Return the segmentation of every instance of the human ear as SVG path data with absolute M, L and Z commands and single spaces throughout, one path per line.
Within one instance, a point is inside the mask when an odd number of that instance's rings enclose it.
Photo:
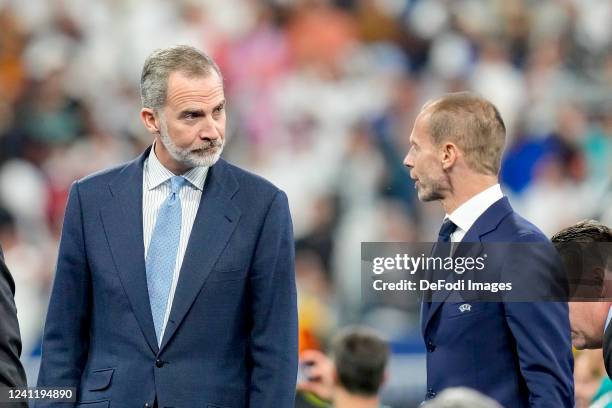
M 441 153 L 441 157 L 442 169 L 446 170 L 450 169 L 455 163 L 459 155 L 459 151 L 457 146 L 453 143 L 445 143 L 442 147 Z
M 160 133 L 160 125 L 158 116 L 154 110 L 150 108 L 142 108 L 140 114 L 141 119 L 146 129 L 152 134 L 156 135 Z

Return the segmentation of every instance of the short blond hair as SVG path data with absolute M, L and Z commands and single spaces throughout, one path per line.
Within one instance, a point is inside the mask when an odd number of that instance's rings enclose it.
M 449 141 L 455 143 L 465 154 L 465 158 L 469 167 L 480 173 L 491 175 L 498 175 L 501 163 L 501 157 L 504 149 L 506 128 L 497 108 L 491 102 L 476 94 L 468 92 L 458 92 L 449 94 L 428 102 L 423 108 L 429 115 L 428 125 L 434 144 L 439 145 L 444 142 Z

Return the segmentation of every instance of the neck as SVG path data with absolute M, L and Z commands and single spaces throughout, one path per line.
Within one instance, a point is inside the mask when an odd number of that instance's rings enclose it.
M 478 175 L 477 177 L 463 177 L 460 183 L 453 183 L 451 190 L 448 196 L 440 200 L 446 214 L 450 214 L 463 204 L 478 194 L 498 183 L 498 179 L 497 176 Z
M 338 387 L 334 393 L 334 408 L 380 408 L 380 401 L 378 396 L 366 396 L 350 394 L 345 390 Z

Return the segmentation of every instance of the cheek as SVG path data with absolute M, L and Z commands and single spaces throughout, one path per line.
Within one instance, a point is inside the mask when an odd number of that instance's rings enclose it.
M 218 134 L 222 139 L 225 135 L 226 123 L 226 118 L 224 114 L 223 117 L 218 120 L 215 126 Z
M 568 302 L 569 315 L 572 322 L 577 321 L 581 317 L 580 314 L 580 305 L 575 304 L 575 302 Z
M 590 326 L 592 326 L 592 317 L 581 305 L 577 305 L 569 308 L 570 320 L 572 328 L 582 333 L 589 333 L 592 331 Z
M 434 177 L 437 173 L 434 159 L 429 155 L 422 154 L 418 161 L 419 163 L 420 170 L 423 176 L 430 179 Z
M 196 127 L 182 124 L 178 123 L 173 126 L 169 126 L 168 129 L 170 137 L 173 141 L 178 147 L 189 147 L 197 136 L 198 132 Z

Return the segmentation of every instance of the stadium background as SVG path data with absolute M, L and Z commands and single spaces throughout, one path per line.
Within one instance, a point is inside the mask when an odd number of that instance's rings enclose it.
M 179 43 L 192 44 L 213 56 L 224 72 L 229 120 L 225 158 L 267 178 L 287 192 L 294 220 L 297 249 L 296 262 L 301 328 L 301 347 L 323 348 L 338 327 L 360 322 L 378 328 L 391 339 L 393 354 L 383 400 L 395 406 L 414 406 L 425 393 L 424 347 L 419 335 L 417 302 L 408 300 L 392 305 L 367 305 L 360 300 L 360 241 L 433 241 L 443 215 L 437 204 L 420 204 L 402 162 L 415 115 L 426 100 L 452 90 L 474 90 L 491 99 L 499 107 L 509 132 L 501 175 L 502 187 L 517 210 L 548 234 L 583 218 L 596 218 L 612 226 L 612 3 L 605 0 L 337 0 L 278 0 L 274 1 L 154 0 L 0 0 L 0 239 L 17 285 L 17 302 L 24 345 L 23 358 L 31 386 L 36 381 L 41 333 L 52 279 L 67 192 L 72 180 L 135 157 L 152 141 L 139 120 L 139 75 L 144 59 L 153 49 Z

